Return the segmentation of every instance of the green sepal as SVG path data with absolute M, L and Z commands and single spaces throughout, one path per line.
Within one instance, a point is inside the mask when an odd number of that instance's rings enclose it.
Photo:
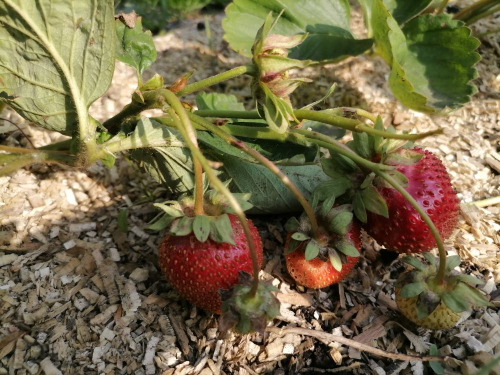
M 193 224 L 194 218 L 192 217 L 183 216 L 173 222 L 170 229 L 170 233 L 171 233 L 177 236 L 185 236 L 191 233 L 193 229 Z
M 333 207 L 334 206 L 336 197 L 334 196 L 332 196 L 328 198 L 323 202 L 318 211 L 318 215 L 324 217 L 326 217 Z
M 453 290 L 453 294 L 456 296 L 460 296 L 467 301 L 470 305 L 477 306 L 492 306 L 492 304 L 486 299 L 484 295 L 475 288 L 468 285 L 460 281 Z
M 392 170 L 387 171 L 387 174 L 394 178 L 404 189 L 408 186 L 408 179 L 404 174 L 400 172 L 396 169 Z M 395 188 L 390 184 L 384 179 L 379 177 L 378 177 L 375 180 L 375 182 L 376 186 L 380 187 Z
M 356 163 L 355 163 L 350 159 L 339 154 L 333 153 L 335 154 L 330 154 L 330 157 L 321 159 L 322 168 L 325 173 L 333 178 L 335 178 L 335 176 L 339 176 L 340 171 L 344 172 L 348 174 L 359 170 L 359 168 Z
M 325 181 L 324 181 L 317 185 L 313 193 L 314 197 L 315 196 L 321 201 L 325 200 L 331 197 L 338 197 L 344 194 L 348 189 L 352 187 L 351 182 L 347 178 L 343 177 L 340 177 Z
M 361 196 L 366 209 L 367 210 L 384 217 L 389 219 L 389 215 L 387 203 L 377 190 L 373 186 L 369 186 L 361 192 Z
M 444 373 L 444 370 L 440 362 L 434 361 L 429 361 L 429 365 L 434 372 L 435 374 L 439 375 Z M 429 355 L 432 356 L 438 356 L 439 354 L 437 346 L 435 344 L 431 344 L 429 351 Z
M 300 225 L 300 223 L 296 217 L 292 216 L 287 221 L 284 227 L 287 233 L 292 233 L 297 231 Z
M 367 223 L 367 214 L 365 206 L 361 195 L 360 192 L 356 192 L 353 198 L 352 204 L 353 206 L 353 212 L 357 219 L 363 223 Z
M 445 304 L 448 308 L 454 312 L 459 313 L 469 310 L 470 306 L 469 302 L 460 294 L 460 289 L 457 290 L 457 286 L 456 288 L 449 292 L 442 295 L 442 299 Z
M 428 267 L 422 263 L 418 258 L 410 256 L 406 256 L 401 260 L 404 262 L 408 264 L 421 271 L 423 271 Z
M 320 249 L 318 244 L 316 240 L 312 239 L 307 243 L 305 250 L 305 257 L 306 261 L 309 261 L 315 258 L 319 255 Z
M 353 143 L 352 145 L 357 154 L 361 156 L 366 159 L 370 160 L 372 158 L 374 151 L 374 138 L 367 133 L 361 133 L 353 132 Z
M 410 271 L 412 272 L 407 272 L 402 275 L 396 280 L 395 285 L 396 288 L 401 288 L 405 285 L 411 283 L 418 282 L 416 281 L 421 281 L 422 278 L 419 275 L 418 271 Z
M 291 239 L 287 248 L 286 250 L 285 248 L 285 255 L 287 255 L 293 252 L 298 249 L 298 247 L 303 243 L 300 241 L 298 241 Z
M 384 164 L 389 165 L 397 166 L 404 165 L 413 165 L 417 163 L 425 156 L 420 153 L 416 152 L 412 150 L 402 149 L 400 148 L 404 145 L 400 142 L 393 146 L 397 148 L 393 150 L 387 150 L 388 153 L 384 159 Z M 397 153 L 393 152 L 397 149 L 401 150 Z M 406 143 L 407 141 L 403 142 Z
M 139 87 L 139 90 L 142 92 L 159 89 L 163 87 L 164 85 L 164 80 L 162 76 L 157 73 L 155 75 L 146 82 Z
M 417 319 L 423 319 L 430 315 L 437 307 L 441 302 L 441 297 L 437 294 L 429 290 L 425 290 L 425 291 L 419 294 L 417 300 Z
M 438 261 L 436 257 L 432 254 L 428 252 L 426 252 L 422 254 L 425 258 L 431 265 L 436 266 L 438 263 Z
M 208 239 L 211 231 L 211 223 L 212 219 L 211 218 L 206 216 L 207 215 L 198 215 L 194 218 L 192 226 L 193 232 L 198 241 L 203 243 L 204 242 Z
M 105 166 L 110 169 L 115 165 L 116 159 L 115 155 L 111 154 L 108 154 L 102 158 L 100 159 L 104 166 Z
M 448 256 L 446 259 L 446 271 L 449 272 L 461 264 L 461 259 L 458 255 L 454 255 L 452 256 Z
M 292 234 L 291 238 L 297 241 L 302 242 L 310 239 L 311 238 L 307 235 L 303 233 L 299 232 L 296 232 Z
M 463 274 L 460 274 L 455 277 L 459 280 L 470 285 L 483 285 L 484 283 L 483 281 L 476 278 L 475 276 Z
M 360 255 L 359 251 L 358 250 L 349 240 L 343 239 L 345 240 L 340 240 L 336 242 L 335 247 L 338 251 L 346 255 L 346 256 L 355 257 L 359 257 Z
M 345 235 L 347 232 L 350 224 L 353 218 L 353 213 L 349 211 L 343 211 L 336 214 L 329 220 L 328 224 L 328 228 L 331 233 L 335 233 L 341 235 Z
M 159 214 L 149 223 L 147 229 L 156 231 L 160 231 L 168 227 L 176 218 L 174 217 L 163 214 Z
M 169 203 L 169 205 L 161 203 L 154 203 L 153 206 L 161 209 L 168 216 L 174 218 L 180 217 L 184 215 L 184 213 L 179 203 L 175 201 L 170 201 L 165 203 Z
M 376 177 L 374 173 L 371 173 L 367 175 L 363 181 L 360 186 L 360 189 L 365 189 L 370 186 L 373 185 L 373 182 L 375 178 Z
M 415 297 L 419 295 L 427 288 L 425 283 L 423 282 L 414 282 L 416 283 L 411 283 L 407 284 L 402 287 L 400 292 L 400 296 L 404 298 L 411 298 Z
M 339 255 L 336 250 L 332 249 L 333 248 L 328 248 L 328 255 L 330 262 L 335 270 L 339 272 L 341 272 L 343 264 L 341 259 Z
M 377 135 L 373 135 L 373 145 L 374 149 L 377 154 L 382 154 L 383 152 L 380 146 L 384 138 L 381 136 Z M 383 121 L 380 115 L 378 115 L 375 122 L 374 129 L 378 130 L 385 131 L 385 127 L 384 126 Z
M 234 245 L 233 232 L 231 225 L 230 220 L 227 214 L 223 214 L 213 218 L 210 233 L 210 239 L 216 242 L 223 243 L 228 243 Z
M 280 305 L 279 301 L 273 293 L 280 291 L 271 284 L 259 282 L 255 296 L 250 296 L 250 292 L 252 288 L 252 280 L 250 275 L 241 271 L 239 273 L 239 283 L 228 290 L 218 290 L 222 300 L 222 315 L 219 324 L 219 330 L 223 332 L 236 327 L 236 331 L 241 334 L 246 334 L 255 331 L 263 335 L 268 321 L 279 315 Z

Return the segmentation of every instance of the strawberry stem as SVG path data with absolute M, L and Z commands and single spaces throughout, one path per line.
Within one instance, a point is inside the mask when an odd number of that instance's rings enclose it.
M 205 215 L 204 208 L 204 202 L 203 179 L 203 169 L 201 163 L 195 157 L 194 159 L 195 187 L 195 191 L 194 214 L 197 215 Z
M 439 6 L 436 11 L 436 14 L 442 13 L 446 7 L 449 1 L 450 0 L 442 0 Z
M 252 288 L 248 294 L 251 297 L 255 297 L 258 287 L 259 268 L 257 255 L 249 226 L 245 214 L 237 200 L 215 174 L 210 166 L 209 162 L 203 155 L 195 143 L 192 142 L 192 136 L 196 137 L 195 131 L 193 127 L 186 111 L 176 94 L 169 90 L 163 89 L 163 96 L 170 107 L 167 111 L 172 117 L 176 123 L 177 127 L 191 152 L 194 158 L 199 161 L 207 177 L 215 189 L 219 191 L 226 198 L 233 209 L 241 224 L 247 240 L 252 261 L 253 273 Z
M 311 120 L 341 128 L 355 132 L 365 132 L 374 135 L 378 135 L 385 138 L 415 141 L 432 135 L 441 134 L 444 130 L 440 128 L 429 132 L 416 134 L 404 134 L 392 133 L 385 131 L 372 128 L 361 121 L 347 118 L 329 113 L 307 110 L 294 110 L 294 114 L 298 120 Z M 199 110 L 194 112 L 197 116 L 204 117 L 227 118 L 248 119 L 262 119 L 257 111 L 234 111 L 212 110 Z M 357 112 L 359 115 L 371 119 L 372 115 L 365 111 Z
M 319 238 L 319 226 L 313 209 L 305 197 L 290 179 L 273 163 L 259 152 L 249 147 L 243 142 L 228 134 L 220 128 L 205 120 L 193 114 L 187 114 L 192 120 L 223 139 L 231 145 L 241 150 L 251 156 L 277 176 L 296 198 L 302 206 L 311 223 L 311 229 L 315 238 Z
M 252 74 L 256 72 L 256 67 L 253 65 L 243 65 L 245 66 L 240 66 L 219 74 L 199 81 L 186 86 L 183 89 L 176 93 L 177 96 L 184 96 L 227 80 L 245 74 Z

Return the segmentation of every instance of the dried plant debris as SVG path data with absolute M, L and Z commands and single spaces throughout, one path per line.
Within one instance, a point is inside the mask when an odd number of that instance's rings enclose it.
M 0 180 L 0 374 L 161 374 L 165 375 L 274 374 L 423 374 L 432 371 L 420 362 L 390 358 L 373 354 L 373 349 L 404 355 L 428 356 L 430 345 L 435 344 L 447 359 L 443 364 L 448 374 L 471 374 L 500 353 L 500 290 L 500 206 L 477 207 L 469 203 L 500 195 L 499 157 L 500 127 L 500 68 L 496 62 L 500 53 L 498 36 L 489 35 L 481 47 L 483 58 L 479 65 L 478 94 L 465 108 L 445 117 L 430 117 L 402 108 L 391 95 L 386 84 L 387 66 L 377 58 L 363 56 L 311 72 L 316 85 L 303 85 L 294 99 L 301 105 L 317 100 L 336 80 L 339 86 L 324 106 L 360 105 L 382 115 L 386 123 L 391 123 L 399 129 L 424 131 L 441 126 L 445 134 L 423 141 L 424 145 L 443 159 L 462 203 L 460 223 L 453 237 L 447 241 L 447 252 L 463 257 L 462 270 L 485 281 L 483 289 L 497 308 L 482 308 L 464 316 L 458 326 L 448 331 L 432 332 L 415 326 L 398 314 L 394 301 L 393 282 L 404 269 L 402 263 L 379 253 L 380 246 L 365 237 L 363 258 L 355 271 L 341 284 L 317 291 L 295 286 L 286 272 L 282 258 L 285 219 L 256 218 L 265 244 L 265 258 L 261 278 L 271 281 L 280 290 L 281 314 L 273 323 L 274 329 L 263 336 L 255 335 L 240 336 L 218 332 L 218 317 L 198 310 L 181 298 L 162 278 L 156 265 L 156 249 L 161 234 L 145 231 L 146 223 L 155 215 L 150 203 L 165 193 L 162 189 L 126 162 L 120 160 L 110 171 L 97 164 L 87 172 L 62 170 L 50 165 L 21 171 Z M 221 16 L 217 14 L 211 22 L 213 51 L 209 49 L 204 33 L 196 29 L 197 21 L 185 21 L 178 30 L 156 39 L 160 58 L 150 71 L 158 71 L 169 83 L 193 68 L 198 80 L 244 61 L 222 43 Z M 114 114 L 127 103 L 136 84 L 134 73 L 118 62 L 113 87 L 91 107 L 95 118 L 102 119 Z M 56 140 L 59 136 L 32 128 L 11 111 L 2 114 L 20 126 L 37 146 Z M 224 89 L 251 106 L 247 77 L 228 81 Z M 28 142 L 11 123 L 2 122 L 0 128 L 8 145 Z M 479 32 L 499 27 L 500 19 L 491 17 L 475 25 Z M 128 208 L 128 233 L 118 229 L 116 217 L 123 208 Z M 355 13 L 352 24 L 359 23 L 360 15 Z M 314 336 L 298 333 L 307 328 Z M 371 353 L 359 348 L 372 347 Z

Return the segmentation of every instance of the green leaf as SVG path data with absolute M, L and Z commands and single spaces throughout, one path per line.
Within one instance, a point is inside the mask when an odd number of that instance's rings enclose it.
M 132 28 L 128 26 L 123 22 L 123 18 L 119 18 L 115 21 L 116 33 L 116 45 L 117 51 L 116 58 L 122 62 L 136 69 L 140 74 L 154 63 L 157 57 L 156 49 L 150 31 L 143 31 L 141 17 L 136 18 L 134 27 Z
M 333 217 L 328 224 L 328 226 L 331 232 L 336 234 L 345 235 L 347 232 L 349 225 L 351 222 L 353 218 L 353 213 L 348 211 L 343 211 L 345 212 L 340 212 Z
M 309 33 L 308 38 L 301 44 L 292 50 L 290 57 L 302 59 L 323 60 L 339 60 L 348 56 L 354 56 L 362 53 L 372 46 L 372 40 L 368 39 L 362 40 L 355 39 L 349 28 L 350 10 L 348 0 L 234 0 L 226 9 L 226 17 L 223 21 L 224 37 L 233 49 L 248 57 L 252 56 L 251 49 L 257 33 L 270 11 L 276 16 L 284 9 L 285 11 L 272 30 L 273 34 L 290 35 Z
M 223 243 L 221 242 L 228 243 L 234 245 L 233 232 L 230 220 L 227 214 L 223 214 L 213 219 L 211 227 L 210 237 L 213 241 Z
M 378 215 L 388 218 L 389 214 L 387 204 L 384 199 L 380 194 L 372 185 L 361 191 L 361 197 L 365 206 L 366 210 L 370 211 Z
M 401 260 L 404 262 L 408 264 L 421 271 L 424 271 L 426 267 L 418 258 L 410 256 L 406 256 Z
M 367 221 L 367 215 L 366 210 L 361 194 L 357 191 L 354 196 L 352 204 L 353 204 L 353 212 L 357 219 L 361 221 L 362 223 L 366 223 Z
M 6 103 L 24 118 L 46 129 L 53 130 L 71 136 L 80 123 L 81 128 L 91 128 L 88 109 L 93 102 L 105 93 L 111 82 L 114 69 L 115 50 L 114 15 L 113 3 L 109 1 L 76 2 L 70 0 L 48 1 L 5 0 L 0 2 L 0 92 L 0 100 Z
M 184 216 L 174 221 L 169 231 L 177 236 L 185 236 L 191 233 L 193 229 L 193 223 L 194 219 L 191 217 Z
M 196 96 L 196 104 L 199 110 L 214 110 L 237 111 L 244 111 L 245 109 L 243 103 L 238 102 L 236 95 L 231 95 L 215 93 L 206 93 L 202 92 Z
M 301 211 L 301 206 L 293 195 L 278 177 L 277 177 L 265 167 L 259 164 L 245 162 L 238 158 L 228 155 L 216 157 L 218 160 L 224 163 L 220 170 L 227 176 L 231 176 L 232 180 L 231 187 L 231 191 L 236 192 L 252 192 L 251 203 L 255 206 L 250 212 L 257 213 L 285 213 Z M 328 178 L 317 164 L 307 164 L 303 166 L 281 166 L 280 168 L 285 175 L 291 180 L 307 199 L 311 198 L 311 193 L 317 185 Z
M 211 219 L 205 215 L 198 215 L 194 217 L 193 226 L 193 232 L 199 242 L 205 242 L 208 238 L 210 234 L 211 226 Z
M 336 249 L 342 253 L 348 256 L 353 257 L 358 257 L 361 255 L 360 254 L 357 248 L 348 241 L 346 240 L 339 240 L 335 245 Z
M 439 362 L 435 361 L 431 361 L 430 360 L 429 365 L 434 372 L 434 373 L 439 375 L 444 373 L 444 370 L 442 366 Z M 434 344 L 433 343 L 430 347 L 429 354 L 431 356 L 437 356 L 439 355 L 437 346 Z
M 417 282 L 415 283 L 411 283 L 404 285 L 400 292 L 400 295 L 404 298 L 410 298 L 415 297 L 422 293 L 426 288 L 426 284 L 423 282 Z
M 329 258 L 330 262 L 335 270 L 339 272 L 341 272 L 343 264 L 342 265 L 342 261 L 338 253 L 333 249 L 329 248 L 328 251 Z
M 458 255 L 454 255 L 452 256 L 448 256 L 446 259 L 446 271 L 449 272 L 461 264 L 461 259 Z
M 117 223 L 119 230 L 125 233 L 129 232 L 128 231 L 128 208 L 127 210 L 126 208 L 119 211 L 117 218 Z
M 464 26 L 464 22 L 452 20 L 450 16 L 445 14 L 433 15 L 423 15 L 415 18 L 406 24 L 402 31 L 386 7 L 382 0 L 373 0 L 372 19 L 372 24 L 378 51 L 391 67 L 391 72 L 389 78 L 389 85 L 396 98 L 406 107 L 426 113 L 445 113 L 461 107 L 464 103 L 468 102 L 477 89 L 469 82 L 477 76 L 477 71 L 473 66 L 479 61 L 480 57 L 475 51 L 479 45 L 479 41 L 471 36 L 470 29 Z
M 307 235 L 303 233 L 299 232 L 296 232 L 292 234 L 291 238 L 297 241 L 304 241 L 309 239 L 311 238 Z
M 404 0 L 384 0 L 384 2 L 394 18 L 400 25 L 408 21 L 418 15 L 424 10 L 431 4 L 433 0 L 414 0 L 410 1 Z
M 305 250 L 305 257 L 306 261 L 309 261 L 317 257 L 319 253 L 319 248 L 318 243 L 314 240 L 310 240 L 307 244 Z

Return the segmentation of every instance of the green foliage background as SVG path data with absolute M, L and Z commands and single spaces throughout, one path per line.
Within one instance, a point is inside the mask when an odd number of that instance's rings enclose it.
M 185 18 L 189 13 L 209 7 L 217 8 L 221 9 L 231 2 L 231 0 L 116 0 L 115 5 L 117 12 L 128 12 L 134 9 L 138 15 L 143 16 L 143 24 L 146 29 L 150 30 L 155 34 L 160 32 L 165 29 L 168 22 L 173 22 Z

